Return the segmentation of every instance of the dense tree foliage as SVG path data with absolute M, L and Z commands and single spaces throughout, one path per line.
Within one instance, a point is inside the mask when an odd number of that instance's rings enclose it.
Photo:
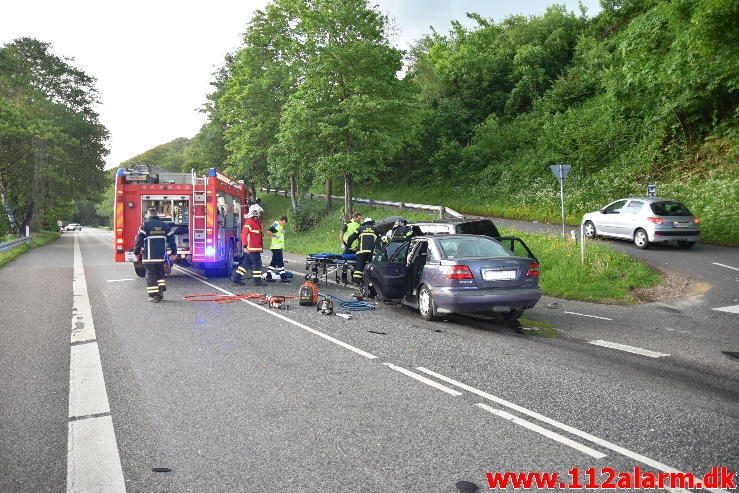
M 50 45 L 31 38 L 22 38 L 0 47 L 0 196 L 5 215 L 0 224 L 17 234 L 37 218 L 41 226 L 48 227 L 75 210 L 75 201 L 94 198 L 105 186 L 104 161 L 108 132 L 100 123 L 95 108 L 98 103 L 95 79 L 73 66 L 71 60 L 53 54 Z
M 575 217 L 624 194 L 644 194 L 647 183 L 657 182 L 659 193 L 684 200 L 704 218 L 705 238 L 738 243 L 739 163 L 739 64 L 735 63 L 739 45 L 739 4 L 734 0 L 601 0 L 602 10 L 594 18 L 555 5 L 537 17 L 513 16 L 499 22 L 470 13 L 471 28 L 454 21 L 448 33 L 432 31 L 410 50 L 404 76 L 399 77 L 402 53 L 388 44 L 385 18 L 365 0 L 275 0 L 253 18 L 246 30 L 243 47 L 229 59 L 214 83 L 216 90 L 210 97 L 209 122 L 197 137 L 223 153 L 233 174 L 290 186 L 296 205 L 299 190 L 341 180 L 349 196 L 354 184 L 365 189 L 381 177 L 385 189 L 448 190 L 448 204 L 457 203 L 464 212 L 545 219 L 558 214 L 558 185 L 548 172 L 549 164 L 565 162 L 573 166 L 568 183 L 568 214 Z

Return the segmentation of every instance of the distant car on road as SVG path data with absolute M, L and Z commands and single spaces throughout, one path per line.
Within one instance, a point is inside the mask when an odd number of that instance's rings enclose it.
M 418 309 L 422 318 L 432 320 L 445 313 L 497 313 L 506 320 L 516 320 L 522 315 L 525 309 L 532 308 L 541 297 L 538 281 L 539 277 L 539 264 L 534 258 L 516 255 L 497 241 L 485 235 L 449 235 L 419 236 L 406 240 L 390 242 L 387 247 L 378 249 L 364 271 L 362 291 L 365 296 L 376 296 L 382 300 L 394 300 Z
M 76 223 L 69 223 L 64 227 L 64 231 L 76 231 L 74 230 L 80 231 L 82 230 L 82 226 L 80 224 Z
M 686 206 L 678 201 L 655 197 L 629 197 L 612 202 L 598 211 L 585 214 L 582 223 L 587 237 L 592 239 L 599 236 L 632 240 L 639 249 L 646 249 L 652 243 L 663 243 L 675 240 L 679 247 L 685 249 L 692 248 L 699 239 L 700 233 L 700 219 L 694 216 Z

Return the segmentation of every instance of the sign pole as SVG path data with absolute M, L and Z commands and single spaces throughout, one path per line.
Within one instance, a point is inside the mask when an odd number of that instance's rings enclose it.
M 563 189 L 564 177 L 562 171 L 562 166 L 560 163 L 559 167 L 560 177 L 560 189 L 561 199 L 562 221 L 562 236 L 565 237 L 565 202 Z
M 560 189 L 562 216 L 562 236 L 565 237 L 566 236 L 565 229 L 565 202 L 563 185 L 566 178 L 571 168 L 571 165 L 565 164 L 556 164 L 550 166 L 550 169 L 555 178 L 559 180 L 560 184 Z

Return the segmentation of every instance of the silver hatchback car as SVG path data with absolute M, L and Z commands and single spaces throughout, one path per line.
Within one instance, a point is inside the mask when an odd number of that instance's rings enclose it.
M 652 243 L 662 243 L 675 240 L 679 247 L 685 249 L 692 248 L 699 238 L 700 232 L 699 219 L 692 214 L 686 206 L 677 201 L 656 197 L 629 197 L 612 202 L 599 211 L 588 213 L 583 216 L 583 224 L 586 236 L 591 239 L 600 236 L 632 240 L 638 248 L 645 249 Z

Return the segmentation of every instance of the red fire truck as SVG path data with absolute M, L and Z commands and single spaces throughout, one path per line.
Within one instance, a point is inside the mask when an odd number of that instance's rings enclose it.
M 145 269 L 133 253 L 135 238 L 149 208 L 156 208 L 161 219 L 170 222 L 177 246 L 178 253 L 176 263 L 183 265 L 193 265 L 212 275 L 232 275 L 235 259 L 241 256 L 242 249 L 240 235 L 243 217 L 249 206 L 249 196 L 243 180 L 236 182 L 210 167 L 206 176 L 198 176 L 194 170 L 190 173 L 176 173 L 152 169 L 148 166 L 137 166 L 129 169 L 118 169 L 115 180 L 114 261 L 119 262 L 132 262 L 137 275 L 144 277 Z

